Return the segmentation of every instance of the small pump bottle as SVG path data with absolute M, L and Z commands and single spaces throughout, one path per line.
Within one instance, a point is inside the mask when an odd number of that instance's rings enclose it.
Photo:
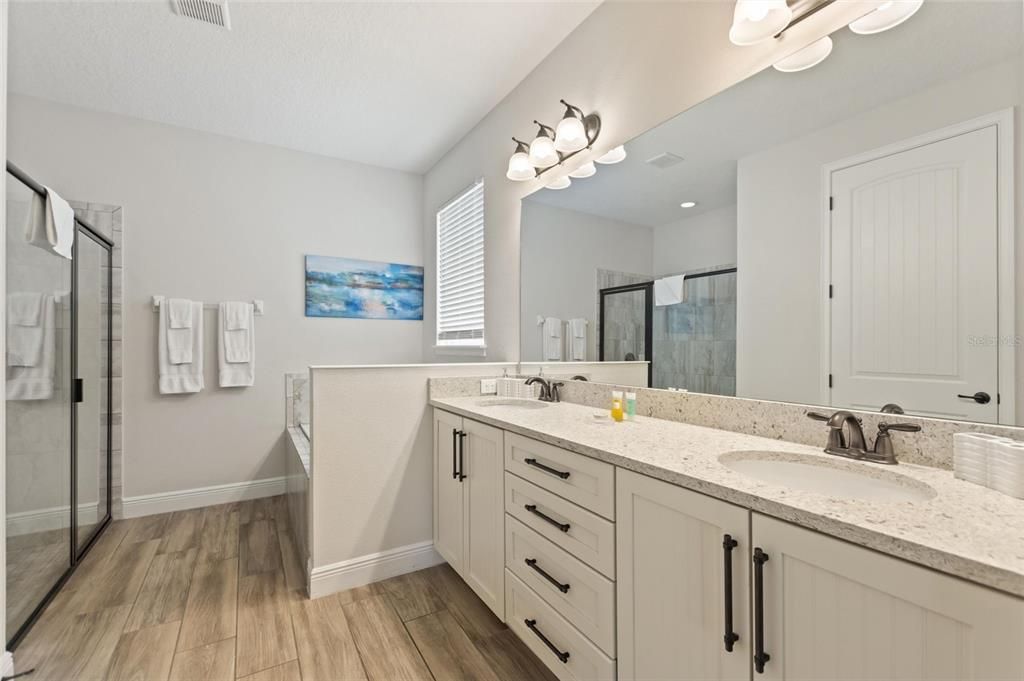
M 612 391 L 611 417 L 617 422 L 621 422 L 624 416 L 623 401 L 623 395 L 621 391 Z
M 626 419 L 631 421 L 635 420 L 636 415 L 637 397 L 635 392 L 627 392 L 625 395 L 625 407 Z

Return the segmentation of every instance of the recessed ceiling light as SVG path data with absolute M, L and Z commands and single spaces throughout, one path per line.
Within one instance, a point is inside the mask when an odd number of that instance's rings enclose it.
M 679 205 L 683 208 L 692 208 L 696 206 L 698 202 L 692 201 L 685 201 L 687 202 L 683 202 Z

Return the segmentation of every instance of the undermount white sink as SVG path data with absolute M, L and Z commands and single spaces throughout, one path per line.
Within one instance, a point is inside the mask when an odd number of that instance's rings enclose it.
M 519 398 L 491 398 L 480 400 L 476 404 L 481 407 L 516 407 L 526 409 L 539 409 L 548 407 L 550 403 L 542 402 L 538 400 Z
M 721 455 L 718 460 L 726 467 L 743 475 L 780 487 L 815 493 L 835 498 L 890 502 L 924 501 L 935 497 L 936 491 L 926 484 L 883 468 L 877 464 L 852 462 L 839 459 L 832 461 L 825 458 L 787 452 L 759 451 L 737 451 Z

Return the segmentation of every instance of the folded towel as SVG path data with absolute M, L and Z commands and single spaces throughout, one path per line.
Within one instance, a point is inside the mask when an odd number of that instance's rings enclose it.
M 683 288 L 685 279 L 685 275 L 674 275 L 676 276 L 665 277 L 654 281 L 655 306 L 665 306 L 677 304 L 683 302 Z
M 174 329 L 188 329 L 192 328 L 192 301 L 184 299 L 171 298 L 166 301 L 169 306 L 169 328 Z
M 26 241 L 32 245 L 51 251 L 67 259 L 71 259 L 75 232 L 74 212 L 70 205 L 51 188 L 44 187 L 46 194 L 45 198 L 36 194 L 33 195 L 26 227 Z
M 40 324 L 44 297 L 41 293 L 19 292 L 7 296 L 7 328 L 6 345 L 7 367 L 34 367 L 39 363 L 43 349 L 45 331 Z
M 50 296 L 42 296 L 41 305 L 41 322 L 39 327 L 18 327 L 19 329 L 39 331 L 41 336 L 38 346 L 38 359 L 32 364 L 15 365 L 8 362 L 6 389 L 6 399 L 11 400 L 43 400 L 52 398 L 54 391 L 54 377 L 56 361 L 54 297 Z M 8 345 L 12 337 L 8 334 Z
M 586 361 L 587 355 L 587 332 L 588 320 L 584 318 L 575 318 L 569 320 L 568 325 L 569 325 L 571 341 L 570 346 L 570 361 Z
M 549 317 L 544 319 L 542 332 L 543 336 L 543 360 L 548 361 L 562 361 L 562 321 L 558 318 Z
M 250 328 L 251 321 L 253 310 L 253 304 L 248 302 L 230 302 L 222 305 L 222 310 L 226 311 L 225 329 L 229 331 L 241 330 Z
M 229 302 L 220 304 L 218 318 L 218 349 L 219 381 L 220 387 L 245 387 L 254 385 L 255 367 L 255 349 L 253 315 L 254 311 L 252 303 Z M 229 320 L 234 316 L 244 315 L 246 319 L 238 324 L 243 328 L 229 329 Z
M 195 393 L 204 389 L 203 334 L 203 302 L 191 302 L 193 325 L 191 329 L 169 329 L 169 305 L 161 304 L 159 309 L 158 346 L 159 390 L 161 394 Z M 183 337 L 188 339 L 189 356 L 190 360 L 186 363 L 176 363 L 171 361 L 170 349 L 172 333 L 183 335 L 175 337 L 175 342 L 178 346 Z

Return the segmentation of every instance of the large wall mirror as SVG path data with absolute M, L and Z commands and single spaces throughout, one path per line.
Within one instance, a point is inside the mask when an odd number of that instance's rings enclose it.
M 1019 122 L 1024 90 L 1021 2 L 927 2 L 908 22 L 884 33 L 864 37 L 845 29 L 835 33 L 833 54 L 817 66 L 794 74 L 765 70 L 625 144 L 627 158 L 561 190 L 542 188 L 522 201 L 521 356 L 524 361 L 648 360 L 651 387 L 993 423 L 1024 424 L 1022 333 L 1024 314 L 1024 234 L 1015 215 L 1023 206 Z

